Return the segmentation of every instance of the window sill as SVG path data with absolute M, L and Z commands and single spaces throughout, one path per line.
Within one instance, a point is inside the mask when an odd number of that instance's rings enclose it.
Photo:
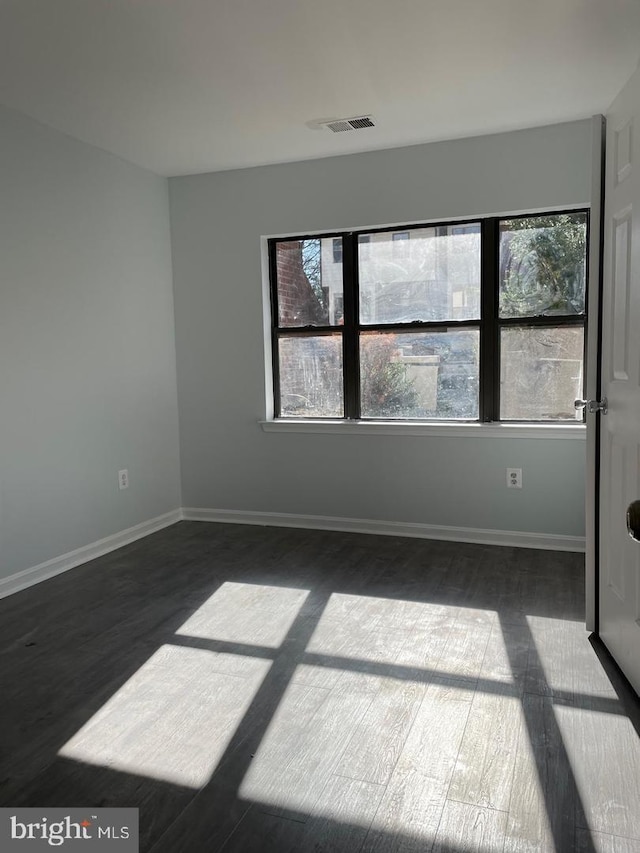
M 586 427 L 584 423 L 540 424 L 482 423 L 447 423 L 425 422 L 316 420 L 273 419 L 259 421 L 264 432 L 291 433 L 359 435 L 392 435 L 438 437 L 450 437 L 552 439 L 586 440 Z

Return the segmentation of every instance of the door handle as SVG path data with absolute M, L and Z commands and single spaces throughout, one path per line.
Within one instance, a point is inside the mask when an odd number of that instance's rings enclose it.
M 601 401 L 595 400 L 576 399 L 574 402 L 574 406 L 576 410 L 586 408 L 587 412 L 594 414 L 595 413 L 600 412 L 604 415 L 606 415 L 608 411 L 608 403 L 605 397 Z
M 640 542 L 640 500 L 635 500 L 628 506 L 626 517 L 627 529 L 630 537 L 636 541 Z

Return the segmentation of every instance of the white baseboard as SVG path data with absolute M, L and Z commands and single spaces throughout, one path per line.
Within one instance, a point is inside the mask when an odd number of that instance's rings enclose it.
M 124 530 L 40 564 L 0 579 L 0 598 L 5 597 L 126 545 L 182 520 L 182 511 L 177 509 Z
M 259 525 L 400 536 L 539 549 L 585 552 L 585 541 L 583 537 L 434 525 L 426 524 L 309 515 L 196 508 L 185 508 L 172 511 L 5 578 L 0 578 L 0 599 L 124 546 L 182 520 Z
M 183 519 L 187 520 L 287 527 L 400 536 L 539 549 L 585 552 L 585 537 L 526 532 L 495 530 L 388 521 L 265 512 L 250 512 L 196 508 L 182 508 Z

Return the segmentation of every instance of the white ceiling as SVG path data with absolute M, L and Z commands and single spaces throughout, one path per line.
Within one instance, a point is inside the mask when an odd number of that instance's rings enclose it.
M 637 65 L 640 54 L 640 0 L 0 0 L 0 102 L 59 130 L 166 176 L 312 158 L 481 134 L 582 118 L 605 111 Z M 370 114 L 376 118 L 376 128 L 337 134 L 307 128 L 307 121 Z

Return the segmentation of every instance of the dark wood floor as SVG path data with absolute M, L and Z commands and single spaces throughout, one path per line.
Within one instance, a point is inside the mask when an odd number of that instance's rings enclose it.
M 637 702 L 583 622 L 583 560 L 580 555 L 361 535 L 185 522 L 0 602 L 0 679 L 2 700 L 0 806 L 134 806 L 140 809 L 141 850 L 156 853 L 281 853 L 315 851 L 426 853 L 554 851 L 561 853 L 631 853 L 640 851 L 640 749 Z

